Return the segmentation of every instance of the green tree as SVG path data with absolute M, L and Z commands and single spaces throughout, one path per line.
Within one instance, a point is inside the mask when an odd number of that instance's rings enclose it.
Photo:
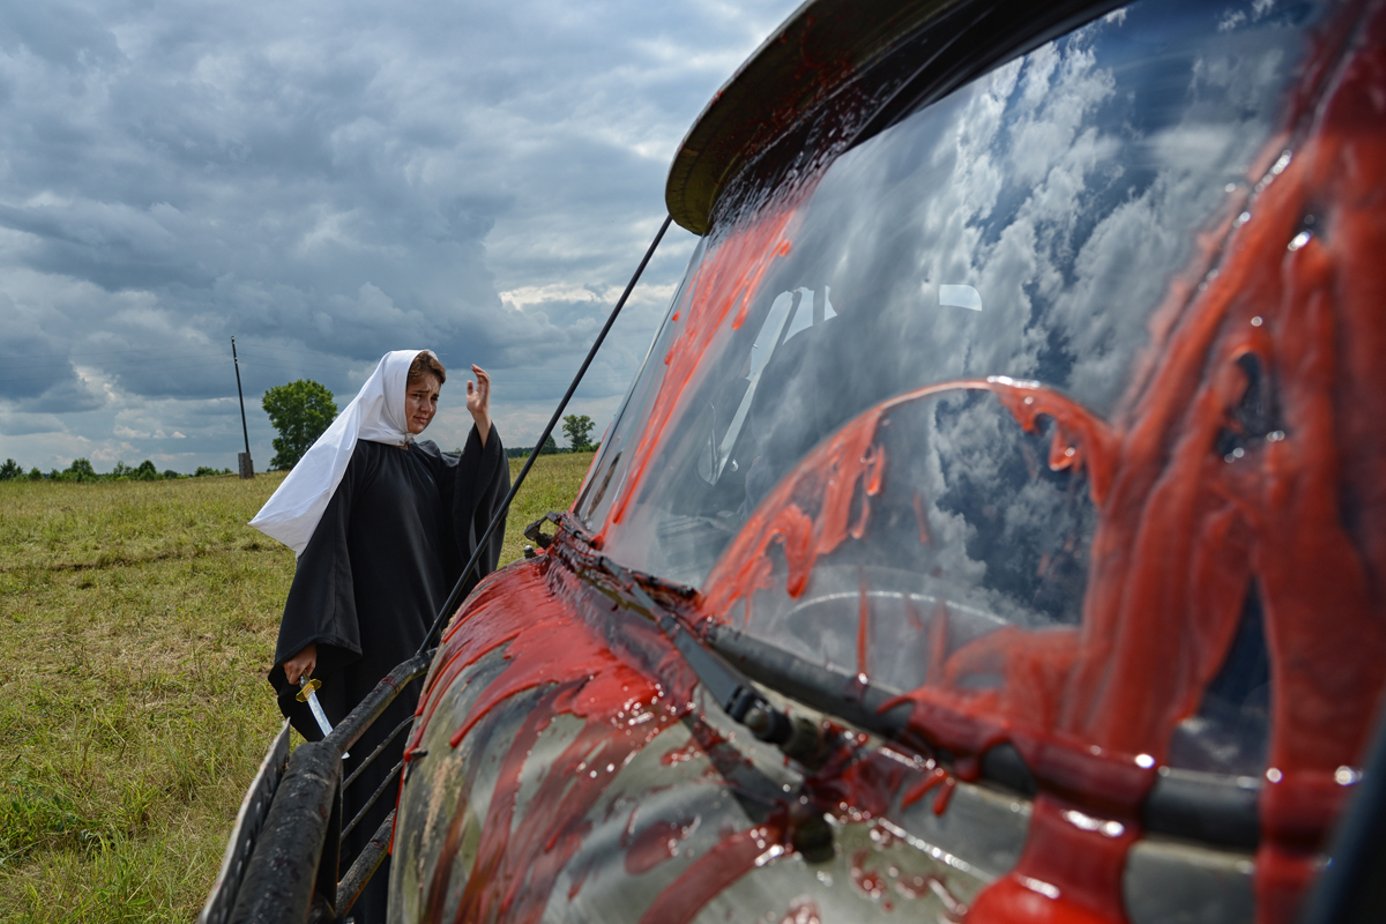
M 154 464 L 151 460 L 144 460 L 141 464 L 132 471 L 132 477 L 138 480 L 147 481 L 156 480 L 160 477 L 159 473 Z
M 538 454 L 552 454 L 558 452 L 557 443 L 551 434 L 545 440 Z
M 85 458 L 77 458 L 71 464 L 67 470 L 57 474 L 57 479 L 66 481 L 88 482 L 97 480 L 98 476 L 89 460 Z
M 592 419 L 586 415 L 569 414 L 563 418 L 562 428 L 569 441 L 572 450 L 576 452 L 592 450 L 590 435 L 594 425 Z
M 291 469 L 337 415 L 337 408 L 331 392 L 324 386 L 312 380 L 302 379 L 268 389 L 263 396 L 262 405 L 273 425 L 280 435 L 273 440 L 274 455 L 270 467 L 277 470 Z
M 4 463 L 0 467 L 0 480 L 11 480 L 19 478 L 24 474 L 22 468 L 13 458 L 7 458 Z

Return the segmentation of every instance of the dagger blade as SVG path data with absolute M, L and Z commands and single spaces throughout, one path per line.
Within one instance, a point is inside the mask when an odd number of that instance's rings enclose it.
M 307 704 L 325 739 L 331 733 L 332 727 L 316 695 L 316 690 L 321 687 L 321 681 L 315 678 L 302 677 L 299 682 L 300 690 L 296 695 L 296 699 Z M 344 760 L 349 757 L 349 753 L 343 752 L 342 756 Z

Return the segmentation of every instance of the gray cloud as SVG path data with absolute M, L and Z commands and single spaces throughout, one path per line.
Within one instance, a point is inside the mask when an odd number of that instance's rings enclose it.
M 496 414 L 511 445 L 532 441 L 571 376 L 662 217 L 664 175 L 679 139 L 718 86 L 796 4 L 790 0 L 729 4 L 708 0 L 666 8 L 627 0 L 576 7 L 549 1 L 468 5 L 344 3 L 310 6 L 252 2 L 227 6 L 60 0 L 37 7 L 10 4 L 0 15 L 0 236 L 0 454 L 39 467 L 65 466 L 74 453 L 129 462 L 151 457 L 162 467 L 228 466 L 242 446 L 229 339 L 237 337 L 254 454 L 265 465 L 272 433 L 257 406 L 264 388 L 300 377 L 316 378 L 346 401 L 382 351 L 401 346 L 432 346 L 457 371 L 480 362 L 497 378 Z M 605 423 L 638 364 L 691 248 L 687 235 L 672 234 L 571 409 Z M 460 442 L 466 422 L 443 413 L 435 426 L 441 443 Z

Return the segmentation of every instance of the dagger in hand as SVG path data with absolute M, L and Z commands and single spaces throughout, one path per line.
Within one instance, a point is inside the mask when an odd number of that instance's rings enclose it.
M 325 739 L 331 733 L 332 727 L 318 699 L 315 691 L 321 687 L 321 680 L 305 676 L 300 678 L 299 683 L 300 688 L 296 696 L 297 701 L 307 704 Z M 350 756 L 345 751 L 342 755 L 343 760 Z

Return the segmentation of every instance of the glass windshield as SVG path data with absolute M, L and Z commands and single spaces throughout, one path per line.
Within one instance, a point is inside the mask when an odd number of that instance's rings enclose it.
M 1259 305 L 1209 293 L 1235 272 L 1269 193 L 1314 129 L 1302 95 L 1314 92 L 1326 6 L 1258 1 L 1244 4 L 1142 3 L 1114 13 L 1011 62 L 845 153 L 808 184 L 721 227 L 701 246 L 635 387 L 602 446 L 575 509 L 612 557 L 631 567 L 701 588 L 704 612 L 812 659 L 905 692 L 930 684 L 993 692 L 1005 708 L 1041 722 L 1064 707 L 1045 691 L 1006 685 L 1023 661 L 1049 651 L 1055 673 L 1114 704 L 1071 719 L 1071 731 L 1196 767 L 1250 772 L 1267 761 L 1270 677 L 1263 624 L 1271 590 L 1246 553 L 1248 527 L 1226 495 L 1286 435 L 1275 348 L 1257 344 L 1276 323 L 1278 290 Z M 1149 635 L 1125 662 L 1108 637 L 1099 645 L 1130 687 L 1167 710 L 1140 722 L 1082 649 L 1117 622 Z M 1330 209 L 1300 202 L 1276 255 Z M 1131 594 L 1144 594 L 1168 616 L 1134 614 Z

